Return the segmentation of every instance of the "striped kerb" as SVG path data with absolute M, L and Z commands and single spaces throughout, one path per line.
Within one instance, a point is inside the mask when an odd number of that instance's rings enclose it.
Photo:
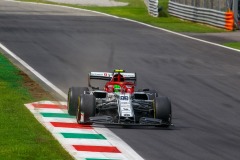
M 96 152 L 104 152 L 117 153 L 121 153 L 116 147 L 110 146 L 97 146 L 81 145 L 73 145 L 73 146 L 77 151 L 81 151 Z
M 50 104 L 33 104 L 35 103 L 31 104 L 35 107 L 33 108 L 42 108 L 55 109 L 67 109 L 67 106 L 66 105 L 62 105 Z
M 64 138 L 72 138 L 87 139 L 93 139 L 106 140 L 106 138 L 101 134 L 92 134 L 78 133 L 60 133 L 62 134 Z
M 70 116 L 69 114 L 65 113 L 39 113 L 44 117 L 50 117 L 63 118 L 75 118 L 75 116 Z
M 49 122 L 53 127 L 60 128 L 61 132 L 57 132 L 63 136 L 59 138 L 65 139 L 69 139 L 67 140 L 72 141 L 76 140 L 76 142 L 82 141 L 81 142 L 81 144 L 69 144 L 71 145 L 73 150 L 75 151 L 82 152 L 90 152 L 92 153 L 88 155 L 91 157 L 84 157 L 85 160 L 119 160 L 123 158 L 118 159 L 118 155 L 120 157 L 122 157 L 118 154 L 122 152 L 116 147 L 111 145 L 111 142 L 108 146 L 102 145 L 104 146 L 101 146 L 101 142 L 105 143 L 108 139 L 103 135 L 96 132 L 92 132 L 94 129 L 91 125 L 79 124 L 75 122 L 76 118 L 75 116 L 71 116 L 65 112 L 68 106 L 64 105 L 48 104 L 33 103 L 32 105 L 35 109 L 34 110 L 34 113 L 36 112 L 43 117 L 41 118 L 43 119 L 50 118 L 51 120 L 51 117 L 53 121 Z M 117 153 L 116 157 L 114 158 L 108 157 L 107 154 Z M 96 155 L 100 154 L 100 153 L 105 156 L 101 156 L 101 158 L 96 156 L 92 157 L 89 155 L 97 154 Z M 89 142 L 93 142 L 99 145 L 93 145 Z M 60 113 L 58 109 L 62 110 L 62 113 Z M 65 120 L 67 121 L 72 120 L 69 122 L 64 122 Z M 58 120 L 54 121 L 56 117 L 57 119 Z M 64 128 L 69 128 L 65 130 L 64 129 Z M 56 122 L 60 120 L 62 121 L 58 122 Z M 84 143 L 87 141 L 86 145 Z M 75 130 L 71 131 L 71 129 Z M 81 132 L 85 130 L 83 133 Z M 36 109 L 38 109 L 40 110 L 35 110 Z
M 49 122 L 55 127 L 69 128 L 73 128 L 88 129 L 94 129 L 89 125 L 82 125 L 77 123 L 73 123 L 61 122 Z
M 121 159 L 116 159 L 102 158 L 85 158 L 85 160 L 119 160 Z

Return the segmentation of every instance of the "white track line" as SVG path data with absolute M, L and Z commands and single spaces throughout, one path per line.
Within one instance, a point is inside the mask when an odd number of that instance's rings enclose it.
M 84 9 L 75 8 L 64 6 L 55 5 L 45 4 L 34 3 L 30 2 L 33 4 L 40 5 L 46 5 L 58 7 L 68 8 L 96 13 L 115 18 L 133 22 L 147 26 L 153 28 L 157 29 L 170 33 L 177 35 L 194 40 L 200 41 L 201 42 L 206 43 L 220 47 L 235 51 L 240 52 L 240 50 L 235 49 L 228 47 L 215 43 L 210 42 L 196 38 L 192 37 L 182 34 L 167 30 L 167 29 L 160 28 L 150 25 L 140 22 L 133 20 L 128 19 L 126 18 L 122 18 L 99 12 L 95 11 L 92 11 Z M 16 60 L 23 66 L 26 68 L 42 81 L 51 88 L 57 93 L 63 97 L 63 98 L 67 99 L 67 95 L 57 87 L 39 73 L 35 70 L 29 65 L 19 57 L 2 44 L 0 42 L 0 48 L 2 48 L 5 52 L 11 56 Z M 133 159 L 138 159 L 138 160 L 142 159 L 134 150 L 118 137 L 113 133 L 109 130 L 105 128 L 103 129 L 97 128 L 99 129 L 96 129 L 97 132 L 104 133 L 103 135 L 108 135 L 107 138 L 112 144 L 116 144 L 119 148 L 119 145 L 122 151 L 123 149 L 123 152 L 127 153 L 132 156 L 130 157 L 136 157 Z M 16 2 L 19 3 L 30 3 L 28 2 Z
M 8 54 L 16 60 L 23 66 L 27 69 L 42 81 L 52 89 L 55 91 L 64 98 L 67 99 L 67 95 L 57 87 L 44 77 L 38 72 L 35 70 L 29 65 L 19 57 L 15 54 L 12 52 L 6 47 L 1 43 L 0 44 L 0 48 L 1 48 Z
M 23 2 L 12 0 L 6 0 L 4 1 L 9 1 L 19 3 L 29 3 L 39 5 L 44 5 L 58 7 L 66 8 L 71 9 L 84 11 L 89 12 L 95 13 L 118 19 L 120 19 L 136 23 L 156 29 L 160 30 L 173 34 L 190 39 L 205 43 L 220 47 L 231 50 L 238 52 L 240 52 L 240 50 L 229 47 L 219 44 L 196 38 L 186 35 L 172 31 L 158 27 L 153 26 L 145 23 L 129 19 L 116 16 L 105 13 L 85 9 L 77 8 L 66 6 L 50 4 L 39 3 L 31 2 Z
M 129 146 L 122 140 L 113 133 L 113 132 L 106 128 L 98 129 L 95 127 L 94 126 L 94 130 L 98 133 L 103 135 L 107 137 L 108 141 L 118 147 L 125 156 L 126 154 L 127 159 L 131 159 L 142 160 L 144 159 L 139 155 Z M 31 72 L 43 82 L 50 87 L 57 93 L 63 97 L 63 98 L 67 99 L 67 95 L 57 87 L 39 73 L 35 70 L 29 65 L 19 57 L 2 44 L 0 42 L 0 48 L 2 48 L 5 52 L 11 56 L 16 60 L 23 66 L 29 70 Z M 60 118 L 45 118 L 45 122 L 46 120 L 49 121 L 62 122 L 63 120 Z M 64 118 L 64 123 L 65 122 L 75 122 L 75 119 L 68 118 Z M 73 154 L 68 148 L 67 151 L 71 154 Z M 32 111 L 34 114 L 34 111 L 33 110 L 29 110 Z M 42 117 L 37 117 L 40 118 Z
M 26 107 L 33 113 L 35 118 L 45 127 L 46 127 L 68 152 L 77 160 L 81 160 L 86 159 L 83 157 L 98 158 L 109 158 L 125 160 L 143 160 L 143 158 L 141 157 L 130 147 L 118 137 L 111 132 L 111 131 L 106 128 L 95 127 L 87 129 L 87 128 L 83 129 L 77 128 L 79 129 L 73 128 L 67 128 L 55 127 L 50 123 L 48 122 L 64 122 L 68 121 L 71 122 L 76 123 L 76 119 L 74 118 L 63 118 L 49 117 L 45 117 L 39 112 L 39 108 L 35 108 L 32 104 L 48 104 L 44 101 L 39 101 L 41 102 L 36 102 L 29 104 L 25 104 Z M 73 145 L 81 145 L 104 146 L 112 146 L 117 147 L 120 151 L 122 153 L 108 153 L 104 152 L 104 153 L 100 152 L 78 151 L 71 147 Z M 101 134 L 107 139 L 88 139 L 64 138 L 64 136 L 60 133 L 80 133 L 97 134 Z M 50 104 L 54 104 L 54 102 L 52 102 L 46 101 Z M 62 109 L 64 113 L 66 109 Z

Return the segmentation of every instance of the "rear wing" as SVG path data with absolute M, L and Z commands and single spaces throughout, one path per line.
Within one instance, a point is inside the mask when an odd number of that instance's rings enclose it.
M 121 75 L 126 79 L 124 80 L 130 81 L 134 81 L 135 83 L 136 79 L 136 73 L 121 73 Z M 116 74 L 118 73 L 114 73 L 114 75 Z
M 111 81 L 111 80 L 114 75 L 119 73 L 119 72 L 112 72 L 114 73 L 108 72 L 90 72 L 88 75 L 88 86 L 93 88 L 95 87 L 91 86 L 91 82 L 90 84 L 91 79 L 100 80 Z M 134 81 L 135 84 L 136 82 L 136 73 L 120 73 L 123 77 L 124 77 L 126 81 Z
M 89 80 L 93 79 L 102 80 L 110 81 L 112 79 L 113 73 L 107 72 L 90 72 L 89 75 Z

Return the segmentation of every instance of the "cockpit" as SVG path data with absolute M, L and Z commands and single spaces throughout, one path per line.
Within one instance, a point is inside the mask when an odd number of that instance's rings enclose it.
M 115 74 L 112 79 L 111 81 L 114 82 L 124 82 L 125 80 L 123 76 L 119 73 L 120 74 Z

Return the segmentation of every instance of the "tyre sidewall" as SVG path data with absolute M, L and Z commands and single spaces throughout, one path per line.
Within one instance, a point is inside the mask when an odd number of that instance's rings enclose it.
M 90 90 L 86 87 L 71 87 L 70 89 L 69 87 L 68 98 L 68 106 L 67 104 L 68 114 L 74 116 L 75 116 L 77 112 L 78 102 L 78 97 L 82 94 L 84 94 L 84 92 Z
M 95 98 L 94 95 L 83 94 L 79 96 L 78 100 L 77 117 L 77 122 L 80 123 L 88 123 L 89 119 L 89 117 L 91 117 L 95 116 L 96 106 Z M 81 115 L 84 116 L 83 119 L 83 121 L 81 121 Z
M 154 101 L 155 105 L 154 104 L 155 108 L 155 118 L 163 120 L 161 121 L 167 125 L 171 125 L 172 113 L 171 104 L 170 100 L 166 97 L 156 97 Z

